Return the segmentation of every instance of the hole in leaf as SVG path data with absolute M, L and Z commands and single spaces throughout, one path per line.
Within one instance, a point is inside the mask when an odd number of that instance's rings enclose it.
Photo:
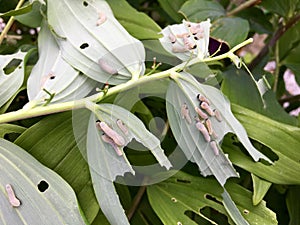
M 187 180 L 180 179 L 176 179 L 177 182 L 182 183 L 191 183 L 191 181 Z
M 3 69 L 3 70 L 6 75 L 8 75 L 14 72 L 17 67 L 21 64 L 22 60 L 18 59 L 15 59 L 15 58 L 11 60 Z M 21 68 L 20 66 L 19 68 Z
M 214 197 L 212 195 L 206 194 L 205 193 L 205 198 L 214 202 L 223 206 L 222 202 L 218 200 Z
M 46 181 L 42 180 L 43 181 L 39 181 L 41 182 L 37 185 L 40 192 L 45 192 L 49 187 L 49 185 Z
M 220 224 L 225 225 L 229 224 L 227 216 L 221 213 L 215 209 L 207 206 L 200 209 L 200 213 L 209 219 L 213 221 L 217 224 Z M 206 223 L 200 223 L 203 224 L 208 224 Z
M 88 2 L 84 1 L 83 2 L 83 6 L 87 7 L 88 6 Z
M 249 210 L 245 209 L 244 208 L 243 212 L 246 216 L 247 215 L 250 213 Z
M 82 49 L 84 49 L 90 46 L 89 45 L 88 43 L 83 43 L 80 47 Z

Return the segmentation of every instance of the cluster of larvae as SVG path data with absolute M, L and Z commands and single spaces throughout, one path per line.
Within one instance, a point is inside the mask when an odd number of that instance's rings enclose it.
M 113 148 L 116 151 L 117 155 L 122 156 L 123 154 L 122 148 L 125 146 L 126 142 L 123 136 L 118 133 L 114 130 L 105 122 L 99 120 L 97 121 L 96 122 L 96 127 L 101 131 L 103 131 L 103 133 L 101 137 L 104 142 L 110 144 Z M 116 123 L 120 130 L 122 131 L 124 135 L 128 135 L 128 130 L 125 124 L 119 119 L 117 119 Z
M 196 41 L 202 39 L 204 36 L 204 30 L 201 26 L 200 24 L 192 24 L 188 22 L 187 23 L 188 32 L 183 33 L 174 35 L 175 34 L 170 33 L 169 36 L 169 40 L 171 41 L 172 45 L 172 52 L 177 53 L 181 53 L 189 51 L 197 48 L 197 44 Z M 180 44 L 178 40 L 181 40 L 183 44 L 182 46 L 181 42 Z
M 218 137 L 215 131 L 212 126 L 212 121 L 211 123 L 210 117 L 215 117 L 220 123 L 222 120 L 222 118 L 220 114 L 216 109 L 212 109 L 210 105 L 210 101 L 204 96 L 198 93 L 197 98 L 199 101 L 199 108 L 197 105 L 194 110 L 198 114 L 195 118 L 196 122 L 195 124 L 196 128 L 200 131 L 204 139 L 209 143 L 215 154 L 215 155 L 219 155 L 219 149 L 216 141 L 215 141 Z M 192 124 L 192 120 L 190 116 L 188 107 L 186 103 L 184 103 L 181 107 L 181 112 L 182 118 L 186 120 L 189 124 Z

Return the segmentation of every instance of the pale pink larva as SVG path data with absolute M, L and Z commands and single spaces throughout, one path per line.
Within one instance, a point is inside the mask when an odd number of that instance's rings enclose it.
M 214 111 L 216 119 L 220 122 L 222 121 L 222 117 L 219 111 L 215 109 L 212 111 Z
M 122 120 L 118 119 L 117 120 L 116 122 L 121 131 L 126 135 L 128 135 L 128 129 L 125 124 L 124 124 Z
M 208 115 L 199 108 L 197 107 L 195 107 L 195 110 L 197 113 L 201 118 L 202 119 L 207 119 L 208 117 Z
M 202 109 L 203 109 L 211 116 L 215 116 L 215 114 L 211 108 L 210 107 L 208 103 L 203 101 L 200 105 Z
M 188 107 L 186 103 L 184 103 L 181 107 L 181 113 L 182 119 L 185 119 L 190 125 L 192 122 L 191 118 L 190 116 Z
M 209 135 L 212 135 L 213 134 L 213 130 L 211 120 L 210 119 L 206 119 L 205 122 L 205 124 L 207 128 Z
M 200 94 L 197 95 L 198 100 L 202 103 L 202 102 L 206 102 L 209 106 L 210 105 L 210 101 L 204 96 Z
M 213 150 L 215 155 L 219 155 L 219 149 L 216 141 L 212 141 L 211 140 L 210 145 Z
M 11 185 L 10 184 L 6 184 L 5 189 L 6 187 L 6 193 L 7 191 L 9 201 L 12 206 L 15 207 L 19 207 L 21 203 L 19 199 L 16 198 L 18 197 L 16 197 L 13 189 Z
M 98 12 L 98 19 L 96 25 L 98 26 L 104 23 L 107 19 L 107 18 L 104 12 Z
M 115 151 L 118 156 L 122 156 L 123 154 L 122 150 L 119 148 L 113 140 L 114 139 L 111 139 L 108 135 L 104 134 L 101 136 L 101 137 L 103 141 L 109 144 L 113 147 Z
M 172 52 L 175 53 L 183 53 L 188 51 L 188 48 L 186 46 L 178 45 L 180 44 L 176 45 L 177 44 L 173 45 L 172 46 Z
M 172 44 L 174 44 L 175 43 L 177 39 L 176 40 L 175 34 L 174 36 L 171 32 L 168 37 Z
M 124 146 L 125 145 L 125 141 L 124 138 L 111 128 L 104 122 L 102 122 L 98 121 L 97 124 L 104 133 L 113 140 L 116 145 L 120 146 Z
M 206 128 L 204 124 L 199 121 L 197 122 L 196 123 L 196 127 L 202 134 L 204 138 L 207 142 L 210 142 L 211 139 L 207 129 Z
M 100 68 L 104 71 L 112 75 L 114 75 L 118 74 L 118 73 L 117 69 L 114 68 L 108 64 L 106 60 L 102 59 L 99 59 L 98 63 L 99 63 Z

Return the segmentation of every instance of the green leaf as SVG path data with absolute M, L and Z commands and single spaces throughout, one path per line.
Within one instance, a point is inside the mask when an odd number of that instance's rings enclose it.
M 245 10 L 244 10 L 237 14 L 240 17 L 248 21 L 251 29 L 251 31 L 261 34 L 267 33 L 268 34 L 272 33 L 273 29 L 272 25 L 269 20 L 268 15 L 263 12 L 263 9 L 261 9 L 257 7 L 252 7 Z
M 178 13 L 178 12 L 181 7 L 186 1 L 187 0 L 158 0 L 159 3 L 161 7 L 175 22 L 180 23 L 183 18 L 183 16 Z
M 261 4 L 261 6 L 265 8 L 267 10 L 275 13 L 286 18 L 293 16 L 294 12 L 297 8 L 297 4 L 299 4 L 299 0 L 284 0 L 276 1 L 268 0 L 264 0 Z
M 87 124 L 88 118 L 86 111 L 79 111 L 77 110 L 72 119 L 72 113 L 68 112 L 49 116 L 29 128 L 19 136 L 15 143 L 23 148 L 43 164 L 56 172 L 66 180 L 72 187 L 76 193 L 81 208 L 89 222 L 93 221 L 99 210 L 99 206 L 95 197 L 90 176 L 87 162 L 80 152 L 80 146 L 86 144 L 82 141 L 86 134 L 86 128 L 84 130 L 84 123 L 87 128 Z M 83 124 L 78 123 L 77 117 L 83 122 Z
M 221 6 L 218 2 L 206 0 L 189 0 L 184 3 L 180 9 L 180 13 L 181 11 L 190 21 L 199 22 L 208 19 L 214 20 L 220 17 L 225 15 L 225 10 L 222 5 Z
M 27 90 L 30 101 L 36 101 L 39 103 L 44 103 L 46 99 L 50 99 L 48 92 L 55 95 L 54 96 L 50 103 L 69 101 L 82 98 L 89 94 L 94 88 L 96 82 L 81 74 L 67 63 L 62 57 L 60 50 L 45 21 L 44 20 L 38 37 L 39 51 L 39 60 L 33 68 L 27 83 Z
M 220 18 L 216 20 L 212 23 L 211 34 L 211 36 L 225 41 L 229 44 L 229 46 L 233 47 L 245 40 L 247 38 L 249 30 L 250 29 L 248 21 L 244 19 L 236 17 L 232 18 Z
M 296 225 L 300 223 L 300 218 L 299 213 L 300 207 L 300 203 L 298 200 L 300 197 L 299 192 L 300 194 L 300 187 L 298 186 L 290 186 L 287 192 L 286 202 L 289 213 L 290 221 L 289 220 L 289 225 Z
M 51 170 L 45 167 L 34 158 L 19 147 L 3 139 L 0 139 L 0 162 L 2 172 L 0 178 L 1 188 L 0 197 L 2 202 L 1 206 L 2 222 L 9 224 L 85 224 L 82 217 L 81 217 L 75 194 L 70 186 L 59 176 Z M 17 197 L 21 202 L 20 206 L 13 208 L 7 198 L 8 198 L 5 188 L 7 184 L 11 185 Z
M 213 174 L 223 187 L 227 178 L 237 175 L 228 158 L 224 155 L 222 151 L 218 154 L 214 153 L 213 149 L 211 148 L 210 144 L 197 129 L 194 121 L 198 116 L 197 112 L 193 109 L 200 104 L 197 98 L 198 93 L 204 96 L 210 101 L 210 108 L 215 109 L 220 113 L 223 118 L 221 122 L 214 117 L 209 117 L 212 127 L 215 132 L 217 137 L 212 136 L 210 139 L 216 141 L 218 145 L 226 133 L 231 132 L 235 133 L 255 161 L 262 159 L 269 161 L 268 158 L 254 148 L 248 138 L 245 129 L 233 115 L 230 108 L 230 104 L 226 97 L 216 88 L 206 85 L 200 84 L 197 80 L 187 73 L 181 73 L 182 78 L 177 78 L 176 80 L 177 86 L 173 83 L 169 88 L 167 94 L 167 112 L 171 128 L 176 140 L 188 159 L 197 163 L 199 169 L 204 176 L 211 175 Z M 185 103 L 188 107 L 191 124 L 188 120 L 182 119 L 182 114 L 181 109 Z
M 17 133 L 19 134 L 25 131 L 27 129 L 25 128 L 17 125 L 9 124 L 0 124 L 0 138 L 4 138 L 5 134 L 13 133 Z
M 120 202 L 119 197 L 115 189 L 113 182 L 105 177 L 98 173 L 97 168 L 92 168 L 90 169 L 93 182 L 94 189 L 101 209 L 109 222 L 112 224 L 129 225 L 129 223 L 124 210 Z M 99 167 L 104 167 L 103 164 L 101 166 L 99 162 Z
M 246 156 L 240 152 L 240 148 L 237 146 L 236 141 L 231 140 L 230 138 L 226 138 L 223 142 L 222 148 L 228 154 L 231 161 L 236 165 L 246 170 L 267 181 L 278 184 L 300 184 L 300 168 L 299 164 L 300 154 L 298 150 L 300 143 L 300 128 L 281 123 L 250 110 L 234 104 L 233 103 L 232 108 L 235 115 L 243 125 L 247 131 L 248 135 L 253 139 L 258 141 L 273 151 L 277 155 L 273 158 L 277 160 L 271 165 L 265 165 L 262 163 L 254 163 L 250 157 Z
M 20 15 L 15 16 L 15 19 L 21 23 L 27 26 L 36 28 L 40 26 L 43 18 L 42 13 L 43 7 L 46 5 L 44 5 L 39 1 L 34 1 L 28 6 L 32 6 L 31 10 L 29 12 L 20 14 Z
M 26 54 L 20 51 L 16 53 L 11 55 L 0 55 L 0 69 L 1 67 L 0 76 L 0 107 L 4 105 L 18 90 L 22 85 L 24 77 L 24 66 L 23 61 Z
M 253 185 L 253 195 L 252 197 L 253 205 L 257 205 L 258 204 L 262 201 L 272 184 L 272 183 L 269 182 L 262 179 L 261 179 L 253 174 L 251 174 Z
M 223 224 L 229 221 L 218 222 L 218 216 L 213 216 L 205 213 L 204 209 L 209 207 L 228 217 L 230 224 L 233 224 L 228 214 L 225 209 L 221 195 L 224 190 L 214 179 L 209 178 L 195 177 L 179 171 L 176 175 L 160 183 L 147 187 L 147 194 L 151 205 L 164 224 L 177 224 L 179 221 L 182 224 L 199 224 L 197 223 L 187 216 L 187 212 L 191 211 L 196 215 L 201 217 L 201 224 L 206 224 L 205 221 L 209 221 L 212 224 Z M 233 201 L 236 203 L 239 210 L 250 224 L 277 224 L 275 214 L 265 206 L 265 202 L 261 202 L 258 206 L 252 206 L 251 194 L 248 190 L 230 181 L 226 183 L 226 188 L 232 197 Z
M 257 86 L 248 74 L 243 70 L 238 70 L 232 66 L 230 67 L 223 73 L 224 77 L 221 88 L 222 92 L 229 98 L 231 102 L 247 108 L 269 117 L 280 122 L 286 123 L 292 125 L 298 124 L 297 123 L 296 119 L 289 115 L 282 107 L 278 102 L 273 92 L 269 90 L 261 96 Z
M 144 66 L 145 54 L 144 48 L 141 42 L 131 36 L 119 23 L 115 18 L 108 4 L 104 1 L 100 0 L 92 1 L 79 1 L 53 0 L 48 2 L 47 9 L 48 17 L 48 21 L 52 29 L 56 36 L 63 58 L 75 68 L 82 72 L 86 75 L 93 79 L 103 83 L 117 84 L 127 82 L 133 75 L 135 77 L 144 73 L 145 65 Z M 77 37 L 80 33 L 80 38 Z
M 155 23 L 147 14 L 140 12 L 139 12 L 135 9 L 125 0 L 109 0 L 108 3 L 112 9 L 113 12 L 116 18 L 129 33 L 136 38 L 141 40 L 148 39 L 157 39 L 162 36 L 158 34 L 161 30 L 161 29 L 158 24 Z
M 27 4 L 27 5 L 20 8 L 16 10 L 15 9 L 4 13 L 0 13 L 1 18 L 2 17 L 13 16 L 21 15 L 27 13 L 28 13 L 32 10 L 33 4 Z

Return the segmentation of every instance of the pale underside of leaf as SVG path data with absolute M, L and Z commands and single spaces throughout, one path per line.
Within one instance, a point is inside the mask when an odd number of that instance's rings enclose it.
M 54 97 L 51 101 L 51 103 L 59 102 L 77 99 L 84 97 L 94 88 L 96 82 L 81 74 L 70 65 L 62 58 L 60 50 L 48 27 L 48 24 L 44 21 L 38 38 L 39 48 L 39 60 L 33 69 L 28 80 L 27 89 L 29 100 L 38 100 L 42 102 L 46 99 L 51 97 L 45 92 L 47 91 L 54 95 Z
M 159 139 L 152 134 L 152 133 L 148 131 L 142 121 L 130 112 L 123 108 L 116 105 L 108 104 L 99 104 L 100 111 L 101 117 L 109 121 L 113 129 L 119 133 L 123 133 L 120 129 L 116 124 L 117 119 L 121 119 L 124 124 L 127 128 L 130 134 L 126 135 L 122 135 L 126 138 L 126 143 L 129 143 L 133 138 L 142 144 L 151 151 L 151 152 L 158 161 L 161 166 L 167 168 L 165 169 L 170 169 L 172 166 L 170 162 L 164 153 L 163 149 L 161 148 Z
M 129 35 L 114 17 L 111 10 L 106 2 L 102 0 L 90 1 L 78 1 L 54 0 L 48 2 L 48 20 L 55 33 L 60 36 L 57 40 L 61 50 L 63 58 L 74 67 L 93 79 L 103 83 L 108 82 L 112 84 L 118 84 L 130 79 L 133 74 L 144 74 L 144 68 L 145 51 L 141 42 Z M 113 75 L 106 72 L 99 67 L 99 60 L 105 61 L 112 69 L 117 70 L 118 75 Z M 104 20 L 101 24 L 97 24 L 101 16 Z
M 200 84 L 194 77 L 187 73 L 184 73 L 184 75 L 187 79 L 186 80 L 178 79 L 178 84 L 180 84 L 181 88 L 184 92 L 188 99 L 193 102 L 193 106 L 196 106 L 197 102 L 196 97 L 199 93 L 205 96 L 212 103 L 211 108 L 216 109 L 221 115 L 223 119 L 223 123 L 218 123 L 222 126 L 219 128 L 217 123 L 213 123 L 217 121 L 212 119 L 213 127 L 216 127 L 217 133 L 219 137 L 218 140 L 221 140 L 226 133 L 231 132 L 235 133 L 240 141 L 254 160 L 257 161 L 260 159 L 263 159 L 271 163 L 272 163 L 267 157 L 254 148 L 250 141 L 244 128 L 237 119 L 236 119 L 231 111 L 230 104 L 229 100 L 217 89 L 211 86 Z
M 207 57 L 209 53 L 208 50 L 209 41 L 210 25 L 210 20 L 209 20 L 199 23 L 200 24 L 188 22 L 184 20 L 181 24 L 169 25 L 160 32 L 163 34 L 163 37 L 159 39 L 163 47 L 170 53 L 174 55 L 180 59 L 184 61 L 188 60 L 193 57 L 197 57 L 201 59 Z M 179 48 L 185 46 L 183 38 L 180 36 L 185 34 L 189 36 L 188 39 L 191 43 L 195 43 L 197 47 L 191 50 L 183 52 L 174 52 L 174 49 Z M 195 40 L 193 34 L 188 26 L 195 26 L 199 25 L 203 30 L 203 37 Z M 171 40 L 172 38 L 177 38 L 174 44 Z
M 24 76 L 24 68 L 23 59 L 26 54 L 20 51 L 16 53 L 11 55 L 1 55 L 0 58 L 0 69 L 1 67 L 0 74 L 0 107 L 4 105 L 15 93 L 21 86 L 23 82 Z M 13 72 L 9 74 L 5 74 L 3 69 L 9 64 L 12 59 L 20 60 L 22 61 L 19 65 Z
M 4 224 L 69 224 L 85 224 L 80 214 L 75 194 L 72 189 L 62 178 L 52 171 L 41 164 L 29 154 L 19 147 L 3 139 L 0 139 L 0 167 L 2 172 L 0 174 L 0 194 L 1 219 Z M 8 183 L 12 186 L 16 196 L 22 202 L 19 207 L 14 208 L 10 205 L 5 187 Z M 49 185 L 44 192 L 40 191 L 38 186 L 42 180 Z
M 197 164 L 203 176 L 214 175 L 221 185 L 224 185 L 226 181 L 229 177 L 237 177 L 238 175 L 226 155 L 222 152 L 216 155 L 208 143 L 197 129 L 194 120 L 191 125 L 186 120 L 182 119 L 180 111 L 181 105 L 185 103 L 189 107 L 190 116 L 193 120 L 197 115 L 197 113 L 193 111 L 197 103 L 196 94 L 194 92 L 194 97 L 188 96 L 174 83 L 171 83 L 167 93 L 167 111 L 172 131 L 179 145 L 189 160 Z M 226 123 L 220 123 L 214 118 L 210 118 L 219 137 L 215 140 L 219 142 L 222 138 L 224 131 L 228 130 Z

